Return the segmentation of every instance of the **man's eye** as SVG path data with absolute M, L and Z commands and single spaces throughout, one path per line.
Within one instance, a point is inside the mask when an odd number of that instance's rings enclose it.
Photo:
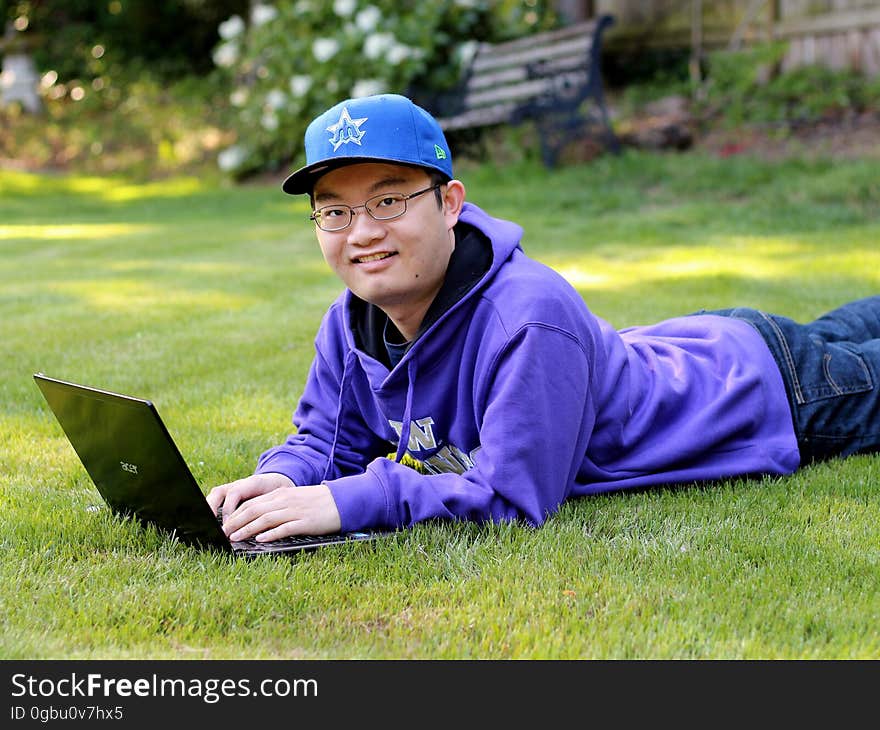
M 325 208 L 321 209 L 320 213 L 321 217 L 326 218 L 340 217 L 348 214 L 345 208 L 330 208 Z
M 388 196 L 379 200 L 376 205 L 377 208 L 388 207 L 392 206 L 398 203 L 400 199 L 398 196 Z

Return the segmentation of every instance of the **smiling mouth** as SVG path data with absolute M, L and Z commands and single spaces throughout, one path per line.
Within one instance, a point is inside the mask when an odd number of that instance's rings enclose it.
M 397 254 L 390 252 L 384 252 L 356 258 L 354 260 L 355 263 L 368 263 L 382 260 Z

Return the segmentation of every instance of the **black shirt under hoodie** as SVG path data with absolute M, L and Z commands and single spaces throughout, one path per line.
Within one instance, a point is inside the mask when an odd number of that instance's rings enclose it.
M 455 244 L 443 283 L 427 312 L 414 339 L 407 344 L 408 348 L 448 310 L 471 290 L 489 269 L 492 262 L 491 243 L 481 232 L 467 224 L 459 223 L 454 228 Z M 386 343 L 386 337 L 389 342 L 403 342 L 403 338 L 388 317 L 380 308 L 353 295 L 351 301 L 351 325 L 357 347 L 389 367 L 393 367 Z

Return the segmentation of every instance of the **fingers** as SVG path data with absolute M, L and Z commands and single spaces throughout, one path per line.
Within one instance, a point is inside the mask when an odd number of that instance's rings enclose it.
M 224 530 L 231 540 L 240 540 L 255 536 L 260 542 L 298 534 L 325 534 L 338 532 L 341 526 L 338 510 L 329 489 L 324 485 L 312 485 L 289 489 L 277 490 L 249 499 L 230 513 L 226 513 L 224 505 Z
M 249 519 L 247 512 L 241 514 L 241 519 L 248 520 L 239 528 L 240 520 L 228 526 L 224 525 L 224 530 L 233 530 L 227 534 L 231 540 L 242 540 L 253 537 L 260 542 L 278 539 L 296 534 L 304 534 L 308 532 L 300 526 L 292 509 L 276 509 Z
M 240 480 L 219 486 L 212 489 L 205 498 L 215 515 L 218 514 L 218 510 L 222 508 L 223 515 L 231 514 L 242 501 L 247 498 L 244 494 L 248 491 L 248 486 L 243 483 L 247 480 Z
M 219 507 L 222 505 L 228 490 L 232 485 L 230 484 L 225 484 L 212 488 L 205 498 L 215 515 Z
M 223 531 L 233 540 L 242 540 L 253 536 L 258 533 L 274 527 L 279 524 L 273 520 L 280 518 L 279 514 L 271 518 L 272 513 L 277 511 L 265 496 L 255 497 L 227 512 L 224 507 Z
M 232 514 L 241 503 L 256 496 L 268 493 L 281 488 L 293 486 L 293 482 L 286 476 L 276 473 L 268 473 L 254 475 L 215 487 L 207 494 L 206 499 L 215 515 L 221 507 L 224 516 Z

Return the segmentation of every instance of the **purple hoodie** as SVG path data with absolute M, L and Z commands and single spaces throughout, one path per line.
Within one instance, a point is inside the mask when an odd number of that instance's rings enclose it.
M 478 284 L 426 329 L 393 370 L 356 347 L 351 326 L 352 293 L 345 291 L 326 313 L 315 341 L 317 352 L 293 420 L 298 432 L 260 457 L 256 473 L 280 472 L 300 485 L 327 483 L 338 506 L 343 531 L 377 527 L 400 527 L 431 518 L 486 520 L 523 519 L 537 527 L 568 498 L 626 488 L 763 473 L 786 474 L 798 468 L 799 456 L 781 375 L 762 337 L 745 321 L 712 315 L 696 315 L 618 331 L 590 312 L 577 291 L 553 270 L 527 257 L 520 246 L 521 227 L 492 217 L 467 203 L 460 220 L 477 228 L 492 242 L 493 262 Z

